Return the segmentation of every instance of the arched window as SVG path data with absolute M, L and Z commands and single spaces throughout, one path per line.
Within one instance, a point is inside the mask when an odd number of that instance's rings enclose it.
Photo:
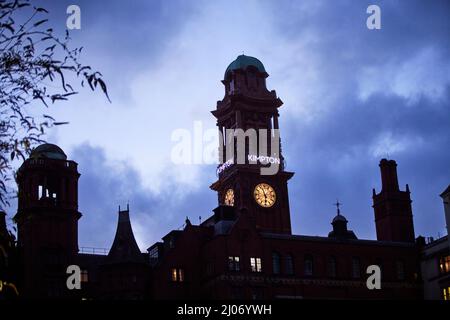
M 307 276 L 312 276 L 313 274 L 313 256 L 308 254 L 309 255 L 305 255 L 304 262 L 304 275 Z
M 335 257 L 333 256 L 329 258 L 328 265 L 328 276 L 334 278 L 336 277 L 337 273 L 336 268 L 337 270 L 337 262 Z
M 294 269 L 293 256 L 290 254 L 289 254 L 285 256 L 285 273 L 288 275 L 293 275 L 294 273 Z
M 272 259 L 273 273 L 276 274 L 280 274 L 281 267 L 280 266 L 280 256 L 277 252 L 273 252 L 272 255 Z

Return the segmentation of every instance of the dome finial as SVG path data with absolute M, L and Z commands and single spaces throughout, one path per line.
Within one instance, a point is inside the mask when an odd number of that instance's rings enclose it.
M 343 204 L 339 202 L 337 198 L 337 202 L 334 204 L 337 208 L 337 215 L 340 216 L 340 206 Z

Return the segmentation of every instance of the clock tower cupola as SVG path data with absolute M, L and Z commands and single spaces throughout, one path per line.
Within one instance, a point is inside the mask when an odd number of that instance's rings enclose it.
M 218 180 L 210 186 L 217 192 L 219 205 L 235 206 L 237 213 L 242 212 L 251 216 L 258 230 L 265 232 L 291 234 L 291 229 L 287 183 L 294 173 L 285 171 L 284 160 L 281 150 L 281 142 L 279 134 L 279 109 L 283 103 L 277 96 L 275 90 L 268 91 L 266 84 L 268 75 L 263 64 L 256 58 L 240 54 L 227 68 L 224 75 L 225 96 L 222 100 L 217 102 L 217 108 L 211 113 L 216 117 L 220 140 L 219 153 L 219 165 L 217 169 Z

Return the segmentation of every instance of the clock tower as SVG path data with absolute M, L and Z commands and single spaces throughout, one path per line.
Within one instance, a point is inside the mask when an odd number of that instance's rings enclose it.
M 211 113 L 216 117 L 220 140 L 219 153 L 220 163 L 217 169 L 218 180 L 210 186 L 217 192 L 219 205 L 235 206 L 237 213 L 248 214 L 255 223 L 257 229 L 263 232 L 291 234 L 291 229 L 287 181 L 293 176 L 292 172 L 285 171 L 279 135 L 278 109 L 283 103 L 277 96 L 275 90 L 269 91 L 266 86 L 266 79 L 268 75 L 262 63 L 254 57 L 240 55 L 227 68 L 222 82 L 225 87 L 225 95 L 223 99 L 217 102 L 217 108 Z

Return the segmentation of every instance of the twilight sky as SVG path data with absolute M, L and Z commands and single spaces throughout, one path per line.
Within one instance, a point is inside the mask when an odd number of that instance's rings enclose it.
M 129 202 L 133 227 L 139 246 L 144 250 L 171 230 L 182 225 L 187 215 L 196 224 L 200 215 L 205 220 L 217 204 L 217 196 L 208 187 L 216 178 L 214 164 L 178 165 L 171 161 L 172 133 L 179 128 L 192 131 L 199 120 L 204 130 L 216 128 L 214 118 L 210 112 L 225 93 L 221 81 L 227 65 L 243 52 L 262 61 L 269 75 L 267 88 L 275 90 L 284 103 L 280 111 L 281 138 L 288 170 L 296 173 L 289 185 L 292 227 L 295 234 L 328 235 L 335 212 L 333 205 L 337 198 L 343 203 L 342 212 L 359 238 L 376 239 L 372 205 L 372 188 L 380 190 L 379 159 L 388 156 L 397 161 L 401 189 L 409 183 L 412 194 L 416 235 L 434 236 L 446 234 L 442 201 L 439 195 L 450 182 L 450 1 L 317 1 L 107 1 L 41 0 L 40 4 L 50 10 L 51 25 L 55 29 L 65 29 L 66 9 L 72 3 L 81 7 L 81 30 L 72 30 L 73 46 L 84 46 L 83 61 L 102 72 L 109 86 L 111 105 L 101 94 L 83 90 L 69 101 L 55 105 L 50 113 L 60 121 L 70 121 L 70 125 L 60 127 L 49 132 L 48 141 L 59 145 L 71 159 L 79 163 L 79 210 L 84 214 L 79 223 L 79 246 L 111 247 L 117 221 L 117 208 Z M 381 6 L 382 30 L 368 30 L 366 9 L 371 3 Z

